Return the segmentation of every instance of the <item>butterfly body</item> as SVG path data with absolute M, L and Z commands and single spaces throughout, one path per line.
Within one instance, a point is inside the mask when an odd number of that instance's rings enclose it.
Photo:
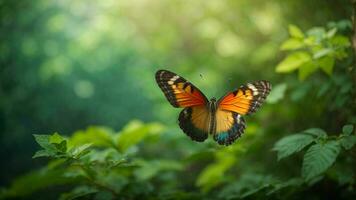
M 246 126 L 242 115 L 252 114 L 262 103 L 270 91 L 271 87 L 270 83 L 266 81 L 260 81 L 253 83 L 249 83 L 217 100 L 215 98 L 207 99 L 201 91 L 188 81 L 172 72 L 165 70 L 160 70 L 156 72 L 156 80 L 159 86 L 172 106 L 184 108 L 181 112 L 178 119 L 180 128 L 194 141 L 202 142 L 208 138 L 208 135 L 212 135 L 215 141 L 222 145 L 229 145 L 242 135 Z

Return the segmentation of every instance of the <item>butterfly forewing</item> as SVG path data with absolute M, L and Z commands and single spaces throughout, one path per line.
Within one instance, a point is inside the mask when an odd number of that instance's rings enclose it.
M 192 84 L 183 78 L 176 74 L 172 72 L 165 70 L 160 70 L 156 72 L 156 81 L 168 100 L 172 106 L 177 107 L 188 107 L 204 105 L 208 102 L 204 94 L 197 88 Z
M 206 106 L 208 101 L 204 94 L 197 88 L 192 84 L 182 77 L 172 72 L 165 70 L 160 70 L 156 72 L 156 80 L 159 86 L 172 106 L 177 107 L 181 107 L 185 108 L 181 112 L 179 116 L 179 125 L 185 134 L 189 136 L 192 140 L 201 142 L 208 138 L 209 116 L 209 111 Z
M 261 105 L 265 100 L 267 96 L 270 92 L 272 87 L 268 81 L 256 81 L 256 82 L 243 85 L 239 88 L 223 97 L 218 101 L 218 106 L 220 109 L 235 112 L 241 115 L 246 115 L 254 113 Z

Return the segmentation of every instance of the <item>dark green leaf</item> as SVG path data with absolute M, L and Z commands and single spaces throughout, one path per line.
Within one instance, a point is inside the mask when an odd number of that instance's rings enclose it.
M 294 153 L 298 152 L 308 145 L 314 141 L 314 139 L 311 135 L 303 134 L 294 134 L 296 135 L 291 135 L 283 138 L 281 139 L 276 143 L 275 144 L 273 150 L 277 151 L 278 153 L 278 160 L 279 160 L 288 156 L 289 156 Z
M 35 134 L 32 136 L 34 136 L 36 141 L 42 148 L 47 149 L 52 149 L 55 148 L 51 145 L 50 140 L 50 135 L 39 135 Z
M 336 141 L 328 141 L 327 143 L 321 144 L 323 143 L 318 143 L 313 145 L 309 148 L 304 156 L 302 170 L 302 176 L 305 180 L 309 182 L 314 178 L 320 175 L 326 171 L 335 161 L 340 151 L 340 147 L 338 142 Z
M 64 153 L 67 151 L 67 144 L 66 140 L 64 140 L 59 143 L 54 143 L 54 145 L 59 152 Z
M 69 193 L 65 193 L 61 195 L 60 200 L 71 200 L 76 199 L 80 197 L 83 197 L 88 195 L 93 194 L 98 192 L 98 190 L 94 188 L 86 186 L 79 186 L 74 189 Z
M 340 140 L 340 142 L 344 149 L 345 148 L 347 150 L 351 149 L 356 143 L 356 136 L 352 135 L 350 135 L 348 136 L 342 137 Z
M 353 125 L 349 124 L 344 126 L 343 126 L 342 130 L 343 134 L 347 135 L 351 135 L 351 134 L 353 130 Z
M 46 150 L 40 150 L 36 152 L 35 155 L 34 154 L 32 158 L 45 157 L 50 157 L 55 156 L 55 152 L 53 152 Z
M 307 133 L 317 137 L 326 138 L 327 138 L 327 133 L 323 130 L 319 128 L 309 128 L 311 129 L 304 130 L 303 133 Z

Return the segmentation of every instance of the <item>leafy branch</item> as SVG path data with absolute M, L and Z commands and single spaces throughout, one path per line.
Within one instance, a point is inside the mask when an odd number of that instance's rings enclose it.
M 337 136 L 328 136 L 324 130 L 316 128 L 309 129 L 305 130 L 300 133 L 284 137 L 277 142 L 274 146 L 273 150 L 277 152 L 278 156 L 278 160 L 288 157 L 304 149 L 307 149 L 306 153 L 304 154 L 302 168 L 302 176 L 305 181 L 310 182 L 319 176 L 325 173 L 333 164 L 337 158 L 343 148 L 345 150 L 350 150 L 356 143 L 356 136 L 352 133 L 353 129 L 353 125 L 345 125 L 342 130 L 341 134 Z

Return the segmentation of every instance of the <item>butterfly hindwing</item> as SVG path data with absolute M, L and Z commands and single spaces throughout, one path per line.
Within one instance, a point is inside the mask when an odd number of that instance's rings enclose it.
M 156 81 L 168 100 L 172 106 L 177 107 L 189 107 L 196 106 L 205 105 L 208 101 L 204 94 L 197 88 L 192 84 L 183 78 L 176 74 L 172 72 L 165 70 L 160 70 L 156 72 Z
M 241 115 L 246 115 L 254 113 L 261 105 L 264 101 L 271 90 L 272 86 L 268 81 L 256 81 L 256 82 L 243 85 L 239 88 L 223 97 L 218 101 L 218 106 L 220 109 L 235 112 Z
M 218 109 L 216 113 L 216 130 L 213 136 L 214 140 L 220 144 L 221 145 L 226 145 L 226 146 L 231 144 L 238 138 L 243 134 L 245 127 L 246 127 L 245 122 L 241 115 L 237 113 Z
M 186 135 L 188 135 L 191 139 L 195 141 L 202 142 L 208 138 L 209 114 L 209 113 L 205 106 L 194 106 L 196 107 L 191 107 L 183 109 L 180 114 L 179 117 L 179 125 L 180 127 Z

